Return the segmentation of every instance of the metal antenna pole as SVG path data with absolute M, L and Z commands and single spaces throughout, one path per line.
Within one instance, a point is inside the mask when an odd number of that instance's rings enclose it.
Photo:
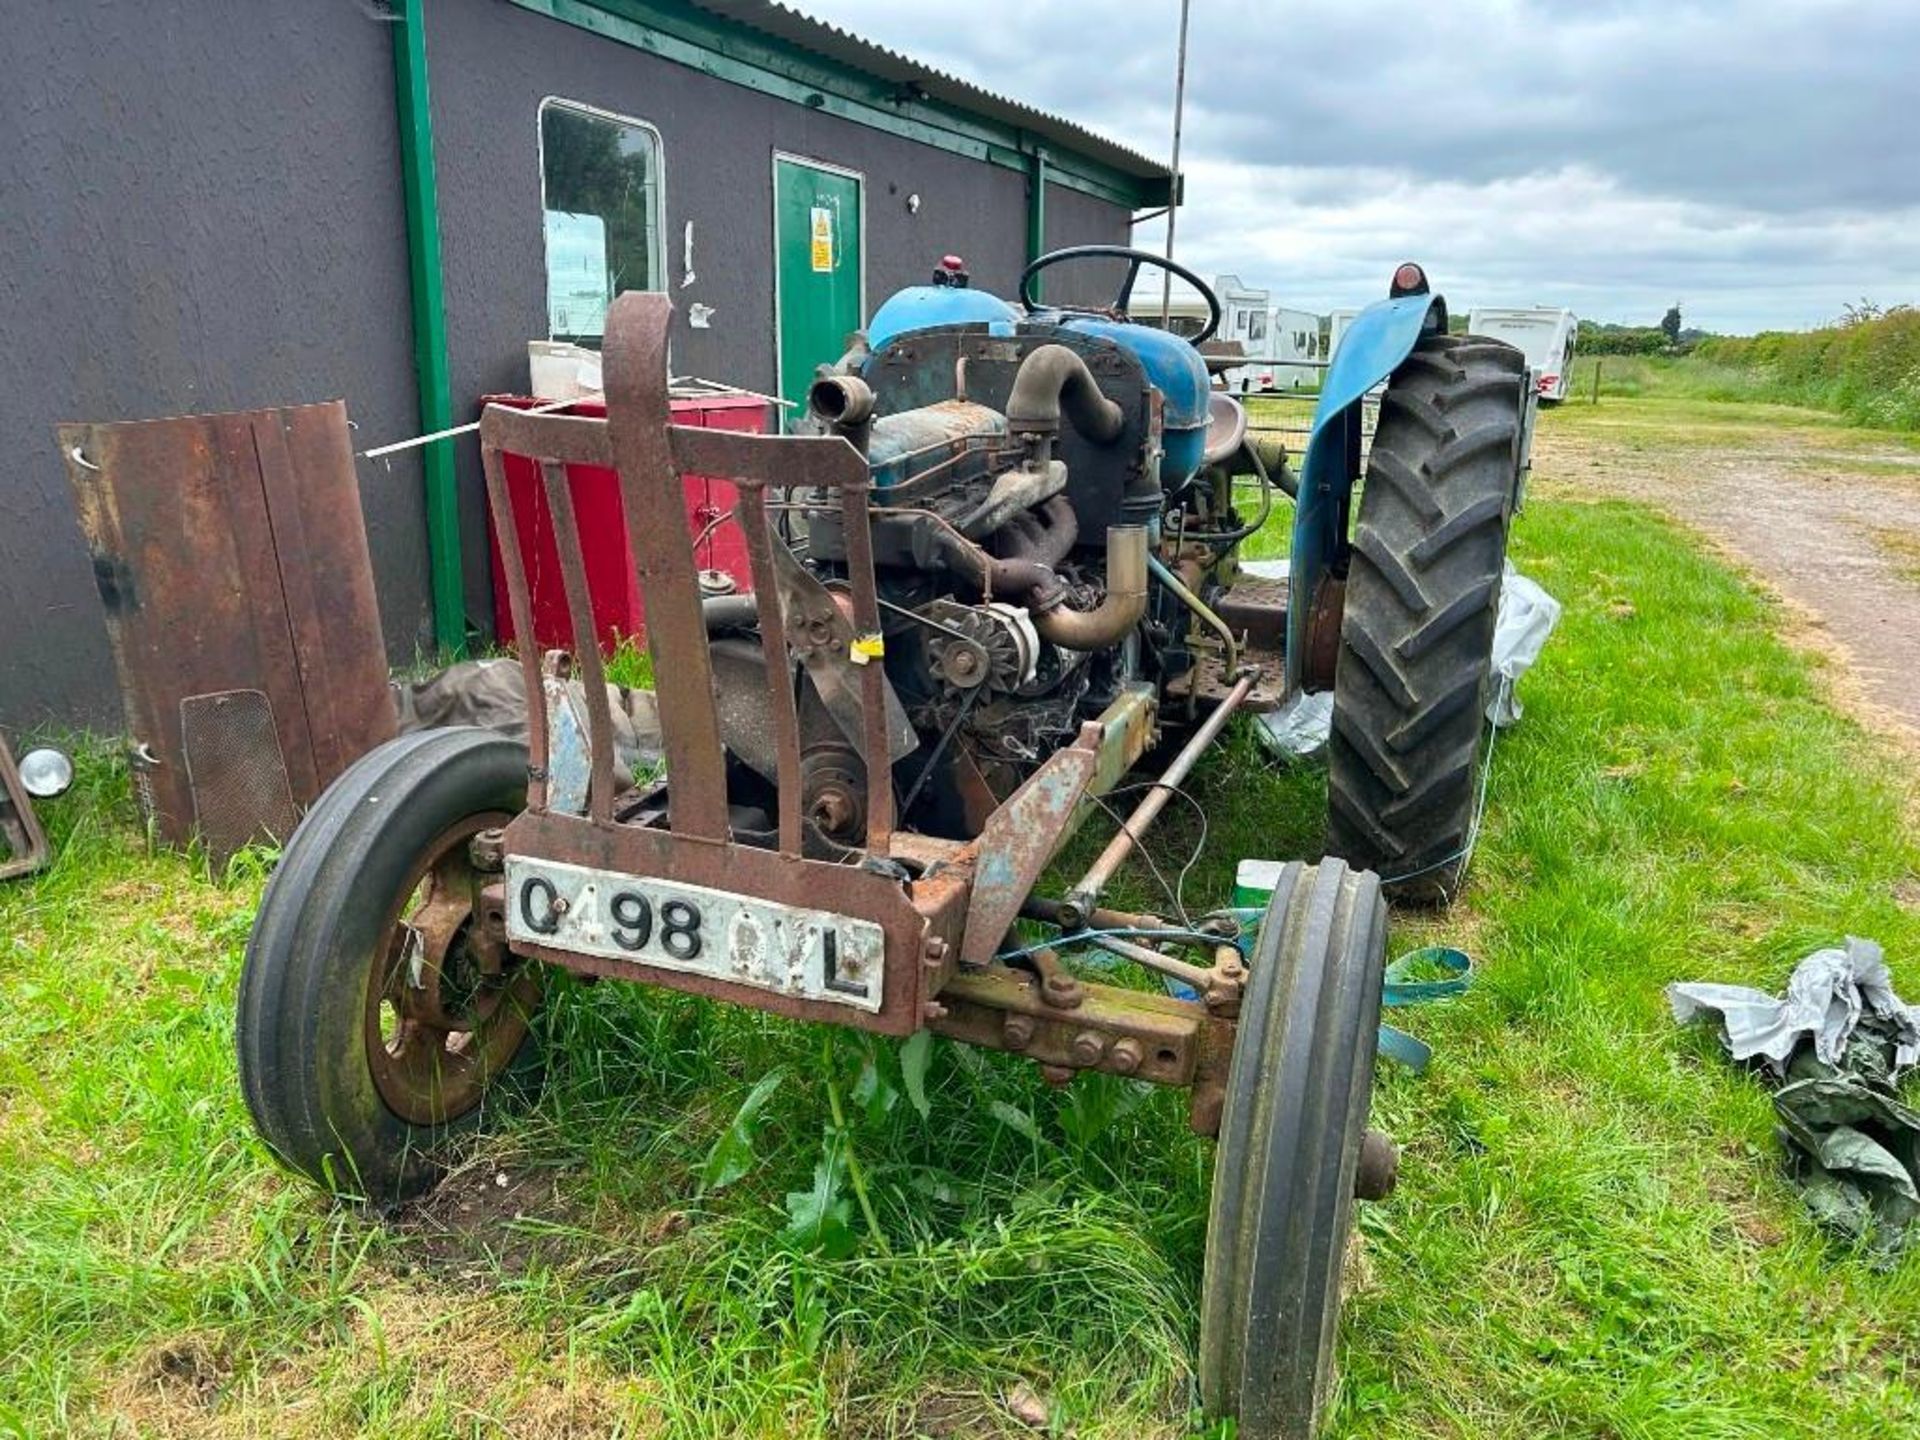
M 1180 155 L 1190 9 L 1190 0 L 1181 0 L 1171 163 L 1171 188 L 1167 213 L 1167 230 L 1164 257 L 1170 262 L 1174 256 L 1175 223 L 1181 188 Z M 1170 309 L 1171 271 L 1163 269 L 1161 329 L 1170 329 Z

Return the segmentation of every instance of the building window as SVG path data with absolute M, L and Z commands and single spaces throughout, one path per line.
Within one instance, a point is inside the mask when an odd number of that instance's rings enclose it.
M 624 290 L 664 290 L 661 244 L 663 221 L 660 138 L 651 125 L 550 97 L 539 108 L 549 334 L 551 338 L 597 345 L 604 332 L 605 313 L 613 297 Z

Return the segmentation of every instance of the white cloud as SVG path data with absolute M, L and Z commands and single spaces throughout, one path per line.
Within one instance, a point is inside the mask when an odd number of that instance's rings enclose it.
M 1863 295 L 1888 303 L 1920 297 L 1920 163 L 1913 151 L 1913 74 L 1920 57 L 1920 4 L 1912 0 L 1764 0 L 1711 4 L 1653 0 L 1590 0 L 1580 7 L 1515 0 L 1396 1 L 1358 6 L 1337 0 L 1195 0 L 1184 142 L 1188 200 L 1178 221 L 1179 257 L 1204 274 L 1231 270 L 1290 303 L 1320 309 L 1376 298 L 1399 259 L 1420 258 L 1455 303 L 1565 303 L 1593 317 L 1649 323 L 1678 298 L 1690 322 L 1726 329 L 1816 324 Z M 799 0 L 804 9 L 992 89 L 1058 113 L 1156 156 L 1168 152 L 1176 7 L 1172 0 L 1112 0 L 1097 8 L 1070 0 L 975 0 L 962 13 L 932 0 Z M 1158 244 L 1159 226 L 1140 227 L 1140 244 Z

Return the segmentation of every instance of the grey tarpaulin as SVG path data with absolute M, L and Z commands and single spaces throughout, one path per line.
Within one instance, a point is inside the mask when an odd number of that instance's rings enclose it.
M 1828 1066 L 1839 1066 L 1864 1015 L 1887 1021 L 1898 1044 L 1885 1077 L 1891 1080 L 1920 1060 L 1920 1014 L 1895 995 L 1879 944 L 1849 936 L 1844 947 L 1819 950 L 1805 957 L 1795 968 L 1783 999 L 1747 987 L 1704 983 L 1671 984 L 1666 991 L 1676 1021 L 1685 1024 L 1710 1011 L 1721 1018 L 1728 1048 L 1734 1059 L 1765 1058 L 1781 1076 L 1801 1041 L 1812 1039 L 1816 1058 Z
M 1295 693 L 1273 711 L 1258 716 L 1256 732 L 1264 746 L 1278 757 L 1289 760 L 1315 757 L 1323 752 L 1330 732 L 1333 698 L 1332 691 Z
M 1815 951 L 1796 966 L 1783 998 L 1738 985 L 1674 984 L 1666 991 L 1675 1019 L 1683 1024 L 1709 1015 L 1720 1019 L 1724 1042 L 1733 1058 L 1754 1063 L 1779 1086 L 1773 1098 L 1793 1175 L 1814 1218 L 1845 1236 L 1868 1240 L 1880 1258 L 1891 1260 L 1914 1234 L 1909 1224 L 1920 1211 L 1920 1114 L 1902 1102 L 1894 1085 L 1920 1059 L 1920 1012 L 1900 1000 L 1893 990 L 1880 945 L 1850 936 L 1843 947 Z
M 527 735 L 527 704 L 524 673 L 518 659 L 500 658 L 464 661 L 417 681 L 395 681 L 392 690 L 401 733 L 457 725 L 479 726 L 522 741 Z M 651 770 L 661 761 L 661 736 L 655 696 L 652 692 L 608 685 L 615 739 L 616 783 L 623 787 L 632 784 L 634 773 Z M 584 715 L 584 686 L 576 679 L 569 686 L 583 701 L 578 708 Z
M 1562 606 L 1538 584 L 1506 564 L 1492 649 L 1492 684 L 1486 710 L 1487 719 L 1497 727 L 1506 728 L 1518 720 L 1522 710 L 1516 695 L 1517 680 L 1533 665 L 1562 614 Z M 1309 758 L 1323 753 L 1331 727 L 1332 697 L 1330 692 L 1292 694 L 1279 708 L 1258 717 L 1256 734 L 1270 752 L 1285 760 Z M 1244 561 L 1242 571 L 1258 578 L 1286 578 L 1287 561 Z

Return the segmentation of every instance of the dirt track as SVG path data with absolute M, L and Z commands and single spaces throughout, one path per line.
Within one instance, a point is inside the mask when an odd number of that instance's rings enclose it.
M 1805 622 L 1801 640 L 1838 660 L 1839 699 L 1869 723 L 1920 748 L 1920 452 L 1893 439 L 1761 409 L 1748 420 L 1745 407 L 1725 406 L 1726 424 L 1700 415 L 1703 408 L 1603 401 L 1596 412 L 1548 414 L 1538 432 L 1534 452 L 1537 493 L 1596 494 L 1651 503 L 1705 534 L 1782 595 Z

